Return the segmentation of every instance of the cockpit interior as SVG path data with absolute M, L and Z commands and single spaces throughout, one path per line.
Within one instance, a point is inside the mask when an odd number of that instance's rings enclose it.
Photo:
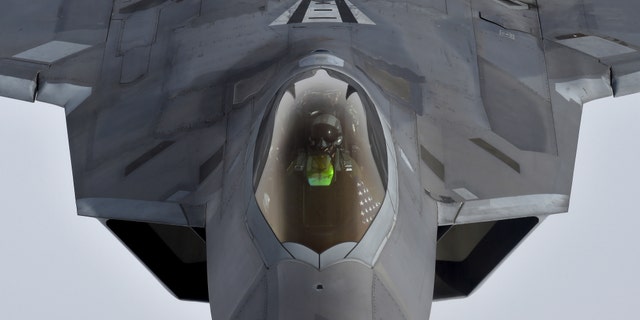
M 339 78 L 337 73 L 323 69 L 316 69 L 307 72 L 287 84 L 279 93 L 259 132 L 259 138 L 265 141 L 257 145 L 265 150 L 255 152 L 259 164 L 254 173 L 255 194 L 258 205 L 266 220 L 281 243 L 293 242 L 305 246 L 318 253 L 344 242 L 359 242 L 374 219 L 385 197 L 387 160 L 383 135 L 381 125 L 375 109 L 363 93 L 347 82 Z

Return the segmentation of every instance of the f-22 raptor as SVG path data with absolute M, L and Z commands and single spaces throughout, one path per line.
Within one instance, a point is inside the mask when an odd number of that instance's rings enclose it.
M 211 303 L 212 319 L 427 319 L 434 300 L 469 296 L 526 236 L 548 215 L 567 212 L 583 103 L 602 97 L 640 92 L 640 2 L 633 0 L 272 0 L 4 0 L 0 20 L 0 95 L 16 99 L 48 102 L 65 108 L 78 214 L 99 219 L 177 298 Z

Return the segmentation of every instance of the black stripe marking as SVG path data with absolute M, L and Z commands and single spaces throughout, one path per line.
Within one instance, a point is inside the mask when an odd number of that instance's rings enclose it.
M 125 167 L 125 176 L 127 176 L 134 171 L 140 167 L 145 163 L 153 158 L 170 146 L 176 141 L 163 141 L 152 148 L 137 158 Z
M 319 11 L 326 12 L 333 11 L 333 9 L 314 9 L 314 11 Z
M 580 33 L 575 33 L 573 34 L 565 35 L 556 37 L 557 40 L 564 40 L 577 38 L 586 37 L 587 35 Z
M 310 4 L 311 0 L 303 0 L 293 14 L 287 23 L 290 24 L 296 23 L 300 23 L 302 22 Z
M 342 20 L 345 23 L 357 23 L 357 21 L 353 14 L 344 0 L 335 0 L 336 4 Z
M 222 161 L 224 153 L 224 146 L 221 146 L 213 155 L 200 166 L 199 173 L 199 179 L 201 184 L 219 165 Z
M 487 142 L 480 138 L 474 138 L 469 140 L 503 162 L 517 172 L 520 173 L 520 165 L 516 161 Z
M 124 14 L 128 14 L 133 13 L 137 11 L 145 10 L 159 5 L 167 1 L 165 0 L 144 0 L 137 2 L 122 8 L 119 11 L 119 13 Z

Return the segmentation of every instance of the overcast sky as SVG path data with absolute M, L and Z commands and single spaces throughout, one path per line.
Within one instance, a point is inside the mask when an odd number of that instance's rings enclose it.
M 0 243 L 0 319 L 155 319 L 210 319 L 208 304 L 182 302 L 172 297 L 146 269 L 96 220 L 76 216 L 63 110 L 55 106 L 0 100 Z M 640 252 L 638 248 L 640 212 L 635 201 L 638 197 L 640 117 L 640 96 L 602 100 L 586 105 L 584 112 L 571 200 L 570 213 L 549 217 L 470 298 L 434 303 L 432 319 L 588 319 L 629 319 L 635 317 L 640 293 Z

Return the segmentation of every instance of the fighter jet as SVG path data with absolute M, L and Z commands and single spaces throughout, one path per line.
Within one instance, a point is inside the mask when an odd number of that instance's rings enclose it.
M 634 16 L 640 4 L 632 0 L 408 0 L 401 2 L 377 0 L 221 1 L 203 0 L 5 0 L 0 25 L 0 95 L 21 100 L 50 102 L 65 109 L 78 215 L 99 219 L 178 299 L 209 302 L 213 319 L 428 319 L 432 301 L 470 295 L 544 218 L 568 210 L 582 104 L 598 98 L 640 92 L 640 23 Z

